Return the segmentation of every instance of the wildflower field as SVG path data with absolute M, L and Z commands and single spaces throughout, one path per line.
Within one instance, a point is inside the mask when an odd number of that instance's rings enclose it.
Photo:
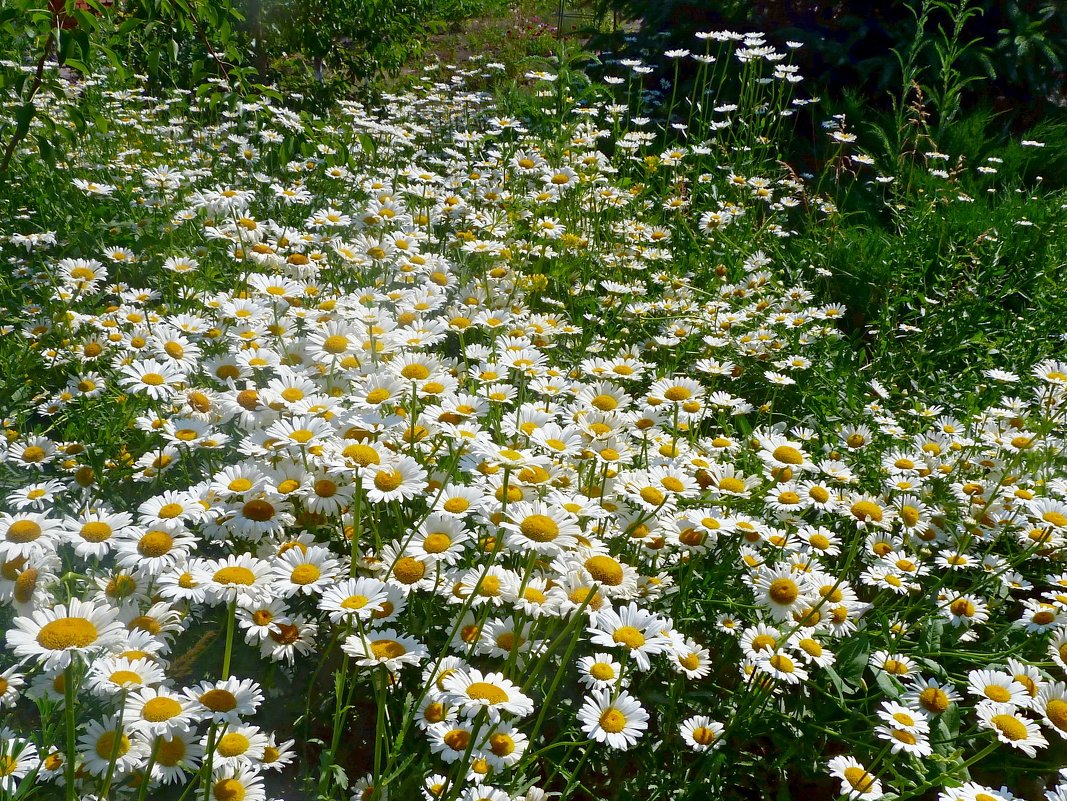
M 976 163 L 939 150 L 916 99 L 899 107 L 911 151 L 873 155 L 846 116 L 821 117 L 784 40 L 714 31 L 663 55 L 668 71 L 691 63 L 706 102 L 645 84 L 645 61 L 559 58 L 530 70 L 476 58 L 460 66 L 429 66 L 375 100 L 295 112 L 276 94 L 164 91 L 103 73 L 68 80 L 64 94 L 36 94 L 30 133 L 94 122 L 48 165 L 32 135 L 18 143 L 0 191 L 0 625 L 0 799 L 213 801 L 814 798 L 1067 801 L 1067 508 L 1067 357 L 1064 353 L 1067 220 L 1062 191 L 1024 180 L 1025 167 L 1045 159 L 1039 139 L 1008 141 Z M 806 124 L 830 153 L 816 171 L 792 162 L 786 144 Z M 890 220 L 885 240 L 850 225 L 847 211 L 868 205 Z M 860 297 L 866 275 L 885 282 L 878 303 Z M 34 64 L 4 65 L 32 79 Z

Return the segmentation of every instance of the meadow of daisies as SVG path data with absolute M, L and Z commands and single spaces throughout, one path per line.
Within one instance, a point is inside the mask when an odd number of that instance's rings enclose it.
M 53 168 L 21 173 L 39 195 L 0 220 L 3 304 L 0 493 L 0 799 L 509 801 L 513 799 L 918 798 L 965 801 L 1067 800 L 1057 772 L 1067 756 L 1067 455 L 1067 361 L 988 367 L 978 392 L 919 397 L 855 370 L 855 345 L 842 322 L 848 313 L 781 258 L 780 242 L 835 223 L 834 179 L 893 186 L 841 118 L 822 126 L 839 156 L 829 185 L 797 173 L 778 158 L 777 135 L 807 104 L 783 43 L 713 32 L 694 43 L 701 79 L 737 89 L 732 101 L 697 106 L 667 90 L 650 106 L 639 61 L 616 63 L 595 83 L 566 68 L 523 75 L 521 114 L 488 90 L 501 64 L 432 69 L 382 100 L 297 115 L 277 99 L 152 92 L 99 77 L 71 82 L 66 97 L 38 96 L 38 116 L 60 127 L 88 98 L 104 120 Z

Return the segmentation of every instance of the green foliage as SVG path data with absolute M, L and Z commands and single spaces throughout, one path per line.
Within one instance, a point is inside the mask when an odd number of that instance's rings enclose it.
M 773 31 L 778 36 L 805 44 L 799 56 L 805 74 L 814 75 L 835 94 L 847 89 L 860 90 L 874 105 L 883 105 L 888 95 L 909 84 L 906 70 L 894 54 L 908 51 L 913 42 L 920 41 L 913 65 L 933 77 L 948 110 L 956 104 L 969 105 L 991 97 L 1002 107 L 1021 114 L 1027 106 L 1042 106 L 1061 94 L 1067 50 L 1067 5 L 1053 0 L 911 0 L 907 2 L 873 3 L 863 0 L 757 0 L 753 2 L 698 0 L 664 0 L 652 4 L 635 0 L 609 0 L 605 5 L 643 23 L 643 33 L 666 33 L 673 42 L 689 44 L 694 31 L 719 29 Z

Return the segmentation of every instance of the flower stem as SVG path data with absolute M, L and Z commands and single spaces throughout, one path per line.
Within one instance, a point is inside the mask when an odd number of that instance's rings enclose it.
M 230 677 L 230 666 L 232 654 L 233 640 L 236 612 L 236 596 L 230 601 L 228 612 L 226 638 L 221 677 L 222 681 Z
M 64 711 L 66 727 L 66 762 L 65 766 L 66 784 L 66 801 L 73 801 L 76 797 L 75 779 L 76 741 L 75 695 L 74 688 L 74 664 L 73 659 L 64 670 L 64 694 L 65 700 Z

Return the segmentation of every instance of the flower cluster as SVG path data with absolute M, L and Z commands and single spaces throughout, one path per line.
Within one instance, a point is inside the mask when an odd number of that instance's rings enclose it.
M 844 308 L 820 300 L 761 251 L 731 238 L 747 219 L 766 240 L 787 236 L 807 187 L 770 167 L 728 170 L 715 143 L 662 151 L 613 104 L 576 105 L 549 142 L 462 85 L 475 67 L 371 109 L 351 103 L 329 119 L 303 119 L 266 101 L 242 103 L 219 118 L 185 98 L 112 91 L 109 112 L 127 128 L 124 139 L 101 138 L 72 167 L 80 207 L 116 220 L 58 251 L 59 233 L 11 236 L 10 253 L 32 317 L 14 333 L 34 369 L 34 397 L 11 403 L 1 461 L 9 488 L 0 517 L 0 598 L 11 610 L 0 688 L 3 707 L 41 709 L 41 732 L 16 722 L 0 732 L 0 790 L 47 782 L 104 798 L 143 798 L 151 786 L 198 781 L 209 799 L 262 801 L 291 762 L 322 790 L 343 786 L 355 798 L 534 799 L 558 777 L 542 754 L 555 740 L 599 764 L 656 740 L 674 748 L 669 760 L 703 774 L 767 729 L 834 708 L 824 750 L 846 796 L 873 800 L 884 794 L 878 767 L 897 759 L 893 776 L 924 776 L 923 759 L 1001 747 L 1038 759 L 1051 738 L 1067 737 L 1067 576 L 1058 566 L 1067 534 L 1067 476 L 1063 450 L 1067 365 L 1047 360 L 1026 377 L 994 374 L 987 406 L 970 415 L 896 399 L 875 383 L 867 400 L 822 417 L 793 415 L 794 399 L 830 371 Z M 730 36 L 742 62 L 781 60 L 760 41 Z M 341 741 L 373 728 L 372 759 L 360 761 Z M 313 717 L 328 727 L 319 769 L 306 734 Z M 1012 797 L 974 784 L 946 791 L 945 799 Z M 256 720 L 273 705 L 282 713 L 272 732 Z M 367 771 L 349 787 L 345 759 Z M 694 263 L 692 252 L 713 252 L 722 264 Z M 776 81 L 794 83 L 794 72 L 773 67 Z

